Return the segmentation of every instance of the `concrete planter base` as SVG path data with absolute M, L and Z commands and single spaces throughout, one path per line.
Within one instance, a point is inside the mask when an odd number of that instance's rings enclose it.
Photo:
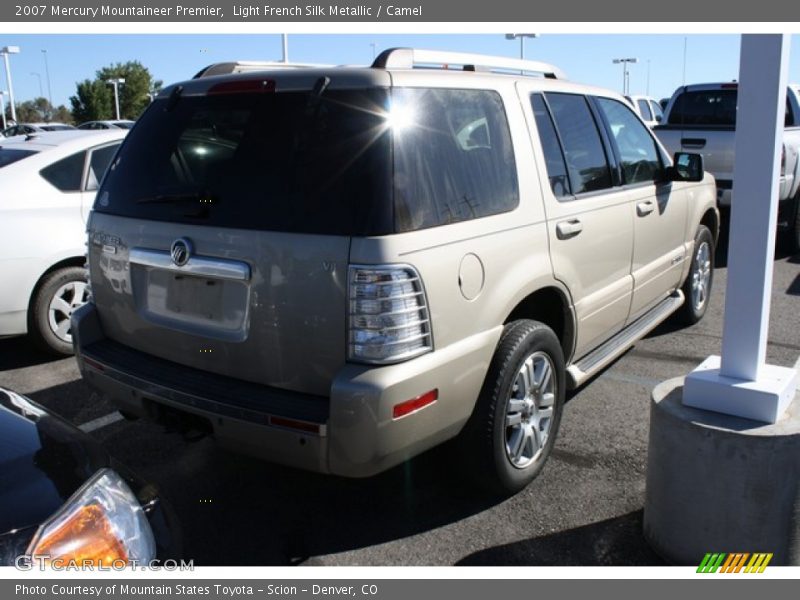
M 797 395 L 782 418 L 774 425 L 688 407 L 682 404 L 683 378 L 676 378 L 659 384 L 652 393 L 644 523 L 644 535 L 651 547 L 668 561 L 675 564 L 698 565 L 707 552 L 772 552 L 772 565 L 800 565 L 800 402 Z

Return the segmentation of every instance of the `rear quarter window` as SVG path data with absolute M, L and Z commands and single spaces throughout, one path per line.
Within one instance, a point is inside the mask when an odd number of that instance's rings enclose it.
M 497 92 L 486 90 L 400 88 L 393 90 L 391 105 L 392 123 L 396 112 L 401 119 L 393 125 L 395 228 L 398 232 L 422 229 L 470 220 L 513 210 L 520 203 L 515 162 L 509 128 L 502 100 Z
M 44 168 L 40 171 L 40 175 L 47 181 L 62 192 L 73 192 L 80 191 L 85 161 L 86 152 L 82 151 L 71 155 L 56 162 Z

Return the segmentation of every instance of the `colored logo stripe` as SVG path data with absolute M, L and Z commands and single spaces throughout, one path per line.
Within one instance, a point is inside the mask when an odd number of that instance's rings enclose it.
M 773 553 L 707 553 L 704 557 L 697 569 L 697 573 L 715 573 L 719 570 L 720 573 L 763 573 L 773 556 Z

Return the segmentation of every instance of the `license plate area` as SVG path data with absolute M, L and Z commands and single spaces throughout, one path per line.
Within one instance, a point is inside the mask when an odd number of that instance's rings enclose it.
M 171 273 L 167 273 L 165 309 L 167 313 L 219 323 L 223 321 L 223 293 L 225 282 L 204 278 Z M 155 286 L 155 280 L 161 279 L 160 274 L 151 274 L 151 285 Z
M 140 316 L 153 324 L 195 335 L 229 341 L 241 341 L 247 338 L 249 291 L 249 282 L 178 273 L 170 269 L 164 269 L 131 263 L 131 271 L 136 307 Z

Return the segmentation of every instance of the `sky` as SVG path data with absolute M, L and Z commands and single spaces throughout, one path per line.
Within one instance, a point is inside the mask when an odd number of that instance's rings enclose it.
M 114 63 L 137 60 L 149 69 L 154 78 L 167 84 L 187 79 L 209 63 L 233 60 L 279 60 L 281 56 L 281 36 L 277 34 L 16 34 L 0 33 L 0 47 L 17 45 L 22 53 L 10 57 L 15 97 L 17 102 L 48 94 L 47 69 L 54 103 L 69 106 L 69 97 L 75 94 L 76 82 L 94 78 L 96 70 Z M 553 63 L 563 69 L 570 80 L 622 91 L 623 69 L 611 62 L 615 58 L 637 57 L 638 63 L 630 65 L 630 91 L 634 94 L 647 94 L 658 99 L 670 96 L 682 84 L 733 80 L 738 76 L 739 35 L 611 34 L 543 34 L 525 41 L 525 58 Z M 502 34 L 331 34 L 289 34 L 289 57 L 290 61 L 332 64 L 369 64 L 373 56 L 373 44 L 377 52 L 388 47 L 403 46 L 471 52 L 519 57 L 519 40 L 506 40 Z M 793 35 L 790 59 L 790 82 L 800 82 L 800 36 Z M 7 89 L 5 75 L 2 71 L 0 90 Z

